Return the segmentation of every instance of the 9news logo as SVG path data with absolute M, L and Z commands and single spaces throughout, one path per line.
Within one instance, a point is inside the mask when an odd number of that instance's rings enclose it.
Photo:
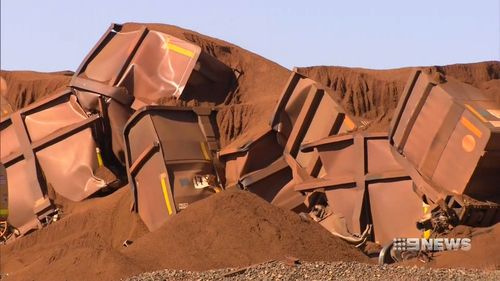
M 395 250 L 404 251 L 419 251 L 423 250 L 432 251 L 460 250 L 465 251 L 469 251 L 471 248 L 471 239 L 469 238 L 409 238 L 393 238 L 393 246 Z

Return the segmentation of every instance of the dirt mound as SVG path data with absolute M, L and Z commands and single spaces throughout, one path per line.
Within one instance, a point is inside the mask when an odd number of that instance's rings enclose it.
M 2 274 L 8 274 L 7 280 L 52 280 L 72 280 L 76 275 L 78 280 L 113 280 L 147 271 L 166 268 L 198 270 L 227 267 L 238 267 L 275 259 L 282 259 L 288 255 L 311 261 L 326 260 L 324 261 L 351 260 L 368 262 L 368 258 L 352 246 L 332 236 L 319 225 L 301 220 L 296 214 L 276 208 L 253 194 L 241 191 L 230 191 L 218 194 L 191 205 L 188 209 L 173 217 L 158 231 L 148 233 L 138 216 L 129 212 L 131 195 L 128 187 L 124 187 L 113 194 L 103 198 L 93 198 L 80 203 L 71 203 L 63 208 L 69 212 L 59 221 L 5 246 L 0 246 L 1 259 L 0 266 Z M 121 243 L 127 239 L 135 242 L 128 248 L 124 248 Z
M 140 272 L 143 270 L 120 253 L 121 245 L 125 239 L 133 239 L 147 232 L 138 216 L 130 212 L 131 195 L 129 187 L 125 187 L 104 198 L 93 198 L 80 203 L 65 203 L 63 216 L 61 220 L 5 246 L 0 246 L 0 270 L 2 274 L 8 274 L 7 280 L 114 280 L 121 277 Z
M 306 75 L 332 89 L 341 100 L 342 106 L 355 116 L 364 118 L 372 121 L 372 128 L 376 130 L 387 129 L 407 80 L 413 68 L 405 68 L 385 70 L 377 70 L 331 66 L 314 66 L 297 69 L 301 73 Z M 420 67 L 429 72 L 439 72 L 456 78 L 463 82 L 471 84 L 483 90 L 486 94 L 495 98 L 500 105 L 500 62 L 496 61 L 467 64 L 459 64 L 444 66 Z
M 326 261 L 351 260 L 368 262 L 368 258 L 355 248 L 330 234 L 319 225 L 310 221 L 304 221 L 296 214 L 271 205 L 252 193 L 241 191 L 227 191 L 212 196 L 205 200 L 197 202 L 184 211 L 170 219 L 158 230 L 142 237 L 123 252 L 130 258 L 136 260 L 139 264 L 152 270 L 165 268 L 178 269 L 201 270 L 230 267 L 239 267 L 275 259 L 282 259 L 286 256 L 293 256 L 303 260 L 313 261 L 322 260 Z
M 0 71 L 0 76 L 5 80 L 6 88 L 2 87 L 2 94 L 7 100 L 13 108 L 15 110 L 22 108 L 35 101 L 54 92 L 67 86 L 73 73 L 69 71 L 47 73 L 28 71 Z

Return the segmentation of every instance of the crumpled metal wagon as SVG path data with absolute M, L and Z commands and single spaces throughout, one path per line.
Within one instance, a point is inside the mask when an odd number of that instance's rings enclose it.
M 185 107 L 147 106 L 136 112 L 129 120 L 124 131 L 124 141 L 126 145 L 126 163 L 127 171 L 134 198 L 134 207 L 148 228 L 152 231 L 160 227 L 169 217 L 186 208 L 192 203 L 221 190 L 221 169 L 214 157 L 219 147 L 218 142 L 218 134 L 214 118 L 216 113 L 212 108 L 204 107 L 189 108 Z

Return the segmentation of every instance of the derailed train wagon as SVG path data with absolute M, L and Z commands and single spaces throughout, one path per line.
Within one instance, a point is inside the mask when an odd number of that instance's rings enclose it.
M 260 130 L 246 143 L 234 142 L 220 152 L 220 158 L 226 163 L 226 175 L 229 185 L 239 184 L 241 187 L 257 194 L 275 205 L 289 209 L 299 208 L 304 199 L 300 194 L 293 191 L 294 184 L 312 176 L 316 176 L 322 172 L 322 167 L 317 154 L 313 153 L 303 154 L 299 148 L 301 143 L 356 129 L 357 125 L 336 102 L 331 93 L 316 82 L 294 71 L 290 75 L 277 104 L 268 128 Z
M 89 115 L 79 106 L 77 98 L 71 90 L 64 90 L 12 114 L 0 123 L 1 155 L 1 161 L 7 172 L 9 196 L 8 201 L 9 214 L 8 221 L 10 225 L 18 230 L 20 234 L 24 234 L 45 224 L 58 211 L 47 195 L 49 186 L 59 194 L 73 201 L 79 201 L 106 187 L 117 179 L 111 176 L 102 178 L 98 175 L 113 173 L 100 173 L 105 168 L 100 157 L 98 144 L 95 140 L 98 124 L 102 118 L 95 115 Z
M 413 190 L 413 183 L 411 179 L 401 166 L 395 161 L 391 153 L 386 133 L 357 133 L 340 136 L 333 136 L 313 142 L 302 145 L 302 151 L 318 153 L 325 170 L 323 178 L 313 179 L 297 185 L 294 190 L 307 193 L 312 217 L 332 233 L 354 243 L 362 243 L 371 237 L 374 241 L 383 245 L 390 243 L 394 237 L 419 237 L 423 233 L 417 228 L 416 223 L 423 215 L 422 200 Z
M 236 77 L 232 69 L 205 52 L 198 46 L 192 43 L 162 32 L 151 30 L 144 26 L 133 30 L 124 30 L 124 26 L 117 24 L 112 24 L 84 60 L 76 72 L 70 84 L 77 92 L 83 106 L 87 111 L 98 112 L 105 117 L 105 127 L 110 137 L 109 145 L 120 162 L 124 163 L 123 128 L 134 111 L 148 105 L 160 104 L 164 101 L 173 98 L 188 100 L 195 98 L 199 101 L 213 101 L 225 97 L 234 85 Z
M 397 158 L 416 178 L 420 178 L 417 183 L 423 190 L 427 190 L 427 186 L 432 186 L 435 192 L 429 190 L 426 195 L 431 200 L 435 199 L 433 193 L 444 193 L 465 194 L 480 199 L 491 199 L 491 195 L 497 193 L 500 180 L 500 171 L 498 165 L 500 161 L 500 105 L 493 101 L 486 98 L 478 89 L 449 77 L 446 81 L 438 81 L 420 71 L 415 71 L 410 78 L 398 106 L 397 113 L 391 126 L 390 141 Z
M 152 231 L 160 227 L 168 217 L 186 208 L 192 203 L 221 190 L 220 171 L 214 156 L 219 147 L 216 127 L 214 123 L 215 111 L 211 108 L 193 108 L 158 106 L 149 106 L 138 111 L 134 114 L 126 125 L 124 133 L 126 148 L 126 163 L 127 171 L 134 198 L 134 207 L 148 228 Z
M 430 203 L 436 204 L 449 211 L 453 210 L 455 223 L 465 223 L 473 225 L 488 225 L 500 221 L 499 203 L 500 197 L 500 105 L 493 100 L 486 98 L 478 89 L 449 77 L 427 75 L 418 69 L 412 73 L 400 100 L 392 123 L 389 137 L 394 156 L 416 183 L 416 191 Z

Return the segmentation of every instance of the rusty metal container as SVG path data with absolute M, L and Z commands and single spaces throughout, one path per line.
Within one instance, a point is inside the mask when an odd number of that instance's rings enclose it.
M 305 142 L 309 142 L 329 136 L 347 132 L 356 129 L 358 126 L 345 112 L 342 108 L 335 100 L 332 93 L 315 81 L 293 71 L 275 109 L 275 112 L 270 123 L 271 127 L 278 133 L 278 138 L 283 147 L 286 152 L 296 159 L 298 163 L 312 175 L 317 176 L 321 169 L 321 164 L 316 153 L 311 153 L 305 154 L 300 151 L 300 145 Z
M 404 170 L 392 156 L 386 133 L 356 133 L 340 136 L 333 136 L 317 141 L 305 144 L 301 148 L 304 153 L 315 151 L 318 153 L 325 170 L 324 177 L 300 183 L 295 187 L 296 191 L 309 193 L 320 190 L 325 193 L 329 209 L 333 219 L 326 219 L 322 224 L 330 230 L 345 236 L 360 236 L 369 224 L 373 224 L 373 236 L 375 241 L 381 244 L 387 244 L 397 237 L 420 237 L 421 231 L 416 228 L 416 223 L 423 215 L 422 201 L 413 190 L 413 182 Z
M 124 163 L 124 156 L 122 138 L 123 129 L 128 119 L 132 115 L 133 111 L 147 105 L 159 104 L 164 100 L 173 97 L 188 100 L 195 98 L 200 102 L 222 103 L 228 93 L 235 84 L 235 74 L 230 68 L 205 52 L 198 46 L 170 35 L 143 27 L 139 29 L 123 31 L 123 26 L 116 24 L 112 24 L 84 60 L 76 72 L 70 84 L 78 93 L 79 100 L 86 110 L 97 112 L 104 116 L 104 126 L 108 132 L 109 146 L 114 152 L 118 161 Z
M 470 85 L 458 81 L 450 77 L 447 78 L 427 75 L 418 69 L 411 74 L 397 108 L 391 127 L 389 138 L 395 156 L 416 183 L 419 192 L 431 202 L 435 202 L 449 194 L 456 195 L 467 195 L 480 200 L 492 200 L 498 202 L 500 193 L 499 189 L 500 177 L 500 105 L 494 101 L 487 98 L 477 89 Z
M 197 91 L 205 91 L 204 95 L 218 95 L 217 90 L 227 93 L 235 78 L 233 71 L 228 67 L 213 57 L 201 50 L 199 46 L 192 43 L 158 31 L 151 30 L 145 27 L 136 30 L 122 31 L 123 27 L 118 24 L 112 24 L 84 60 L 76 72 L 71 84 L 75 87 L 105 95 L 101 88 L 103 84 L 109 86 L 121 86 L 127 89 L 128 94 L 138 99 L 145 104 L 157 104 L 161 99 L 173 96 L 179 98 L 185 91 L 192 95 Z M 113 95 L 111 97 L 120 101 L 120 97 Z M 130 98 L 124 98 L 126 102 Z
M 263 127 L 265 128 L 250 132 L 250 135 L 235 141 L 231 143 L 220 151 L 218 157 L 225 163 L 226 187 L 237 186 L 241 176 L 260 170 L 270 165 L 282 156 L 283 149 L 278 142 L 276 132 L 269 127 Z
M 171 216 L 186 208 L 192 203 L 208 196 L 220 190 L 219 169 L 215 161 L 214 156 L 218 148 L 218 132 L 214 122 L 215 112 L 212 108 L 191 108 L 160 106 L 149 106 L 136 111 L 125 127 L 124 135 L 126 147 L 126 164 L 127 172 L 134 197 L 134 207 L 150 231 L 157 229 Z
M 316 82 L 294 71 L 292 72 L 282 93 L 270 123 L 270 127 L 254 133 L 249 142 L 243 143 L 235 142 L 219 152 L 220 157 L 226 164 L 226 175 L 228 182 L 233 185 L 238 181 L 242 187 L 256 193 L 276 205 L 288 208 L 296 208 L 295 203 L 300 204 L 303 200 L 299 193 L 293 192 L 293 184 L 301 181 L 292 174 L 300 174 L 302 179 L 320 174 L 322 170 L 321 164 L 317 153 L 302 153 L 299 148 L 301 143 L 314 140 L 355 129 L 357 125 L 346 114 L 336 102 L 330 92 L 324 89 Z
M 95 174 L 103 164 L 99 159 L 98 148 L 93 136 L 100 118 L 99 116 L 89 116 L 80 106 L 75 95 L 69 90 L 64 90 L 12 114 L 0 123 L 1 155 L 1 162 L 6 166 L 8 181 L 9 205 L 9 223 L 23 234 L 32 229 L 41 227 L 42 222 L 51 214 L 55 212 L 55 208 L 51 203 L 47 195 L 47 189 L 49 185 L 59 194 L 73 201 L 80 201 L 108 185 L 114 178 L 102 179 Z

